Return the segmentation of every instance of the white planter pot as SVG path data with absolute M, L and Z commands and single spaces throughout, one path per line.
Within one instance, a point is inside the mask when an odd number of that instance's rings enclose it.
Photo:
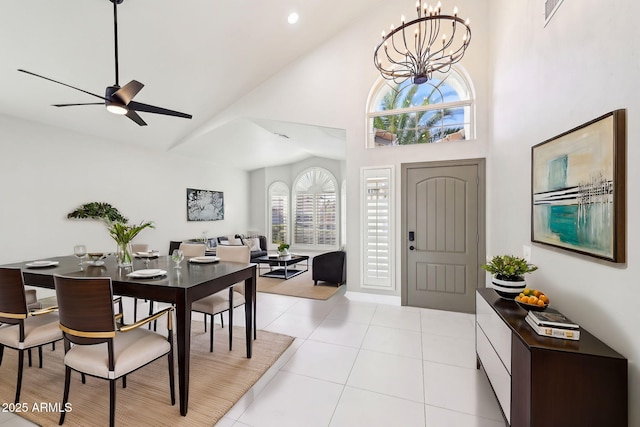
M 523 277 L 516 281 L 510 281 L 506 280 L 498 279 L 494 276 L 492 279 L 492 286 L 498 295 L 504 299 L 512 300 L 523 291 L 526 287 L 526 283 Z

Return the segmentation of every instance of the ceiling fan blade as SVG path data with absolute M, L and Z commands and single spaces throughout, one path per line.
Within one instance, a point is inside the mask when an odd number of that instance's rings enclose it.
M 122 100 L 124 104 L 128 104 L 135 96 L 145 85 L 135 80 L 133 80 L 115 92 L 113 95 L 116 96 Z
M 104 102 L 101 102 L 97 103 L 82 103 L 62 104 L 54 104 L 51 106 L 60 107 L 76 106 L 95 105 L 99 105 L 104 106 L 105 104 Z
M 129 118 L 139 125 L 142 126 L 146 126 L 147 124 L 136 112 L 130 109 L 129 109 L 126 115 Z
M 132 101 L 127 104 L 127 107 L 131 110 L 166 115 L 190 119 L 192 118 L 192 115 L 171 110 L 142 103 Z
M 84 90 L 52 79 L 32 72 L 21 69 L 18 69 L 19 72 L 21 72 L 35 76 L 64 86 L 74 89 L 93 96 L 102 99 L 106 101 L 104 97 Z

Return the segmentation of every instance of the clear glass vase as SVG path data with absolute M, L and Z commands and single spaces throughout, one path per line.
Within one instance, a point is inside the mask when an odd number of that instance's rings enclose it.
M 132 247 L 130 242 L 118 242 L 117 247 L 116 255 L 118 267 L 132 267 Z

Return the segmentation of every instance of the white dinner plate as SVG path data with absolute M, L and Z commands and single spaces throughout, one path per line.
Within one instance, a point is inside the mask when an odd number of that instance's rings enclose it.
M 89 261 L 88 260 L 87 265 L 92 266 L 102 266 L 106 263 L 105 262 L 101 260 L 97 260 L 95 261 Z
M 142 270 L 135 271 L 126 275 L 129 277 L 136 278 L 152 278 L 162 276 L 168 273 L 164 270 L 158 269 L 144 269 Z
M 31 267 L 39 268 L 44 267 L 48 267 L 57 265 L 60 263 L 57 261 L 32 261 L 34 262 L 26 263 L 26 266 Z
M 137 257 L 143 258 L 147 258 L 158 257 L 160 253 L 156 252 L 136 252 L 135 255 Z
M 189 262 L 196 263 L 212 263 L 217 262 L 221 259 L 220 258 L 216 256 L 197 256 L 199 257 L 194 257 L 189 259 Z

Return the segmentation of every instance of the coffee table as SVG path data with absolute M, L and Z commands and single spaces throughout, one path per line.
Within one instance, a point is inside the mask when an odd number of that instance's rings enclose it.
M 305 255 L 295 255 L 280 256 L 264 256 L 257 259 L 258 263 L 264 263 L 270 265 L 270 271 L 267 272 L 260 275 L 262 277 L 278 278 L 286 280 L 303 273 L 309 270 L 308 265 L 309 256 Z M 293 267 L 303 261 L 306 261 L 305 270 Z

